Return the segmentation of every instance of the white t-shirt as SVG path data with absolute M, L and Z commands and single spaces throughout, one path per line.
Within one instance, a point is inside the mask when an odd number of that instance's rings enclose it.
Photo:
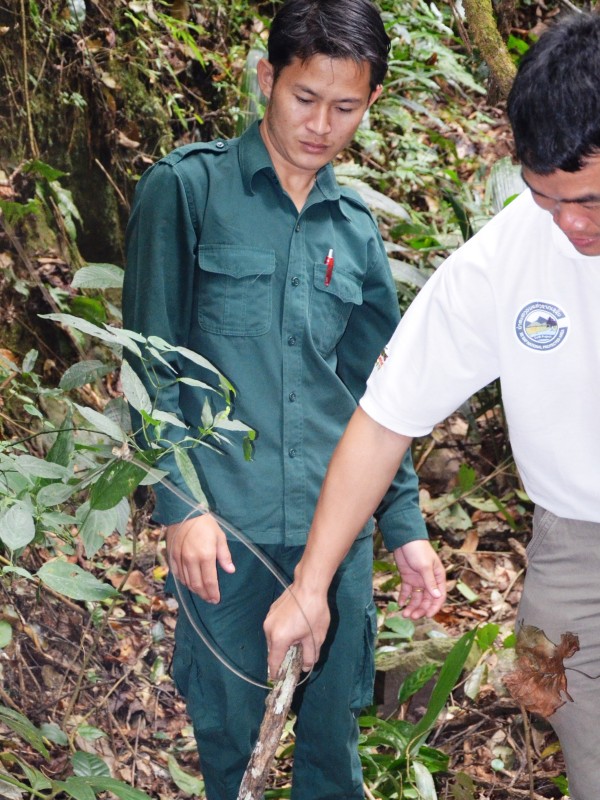
M 480 388 L 499 376 L 514 456 L 530 499 L 561 517 L 600 522 L 600 328 L 596 329 L 596 318 L 600 316 L 600 257 L 581 256 L 553 222 L 551 214 L 538 208 L 527 189 L 439 268 L 414 300 L 374 369 L 361 405 L 367 414 L 385 427 L 408 436 L 423 436 Z

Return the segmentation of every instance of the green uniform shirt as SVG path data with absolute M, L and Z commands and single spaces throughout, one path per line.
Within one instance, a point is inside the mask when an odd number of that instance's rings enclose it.
M 322 168 L 300 214 L 281 187 L 256 123 L 238 139 L 194 144 L 179 148 L 147 170 L 139 183 L 128 229 L 126 273 L 123 300 L 125 327 L 147 336 L 153 334 L 202 354 L 220 369 L 237 388 L 234 415 L 257 431 L 253 461 L 244 460 L 240 438 L 220 452 L 201 446 L 189 451 L 212 509 L 256 542 L 293 545 L 305 543 L 324 474 L 333 450 L 358 402 L 374 363 L 399 321 L 397 298 L 384 247 L 373 218 L 357 194 L 338 185 L 331 165 Z M 428 535 L 418 505 L 417 480 L 408 457 L 376 515 L 389 549 Z M 199 426 L 203 402 L 210 392 L 180 383 L 160 392 L 159 408 L 179 415 L 190 427 Z M 167 525 L 184 519 L 191 509 L 163 486 L 156 486 L 156 520 Z M 215 376 L 172 354 L 169 362 L 182 374 L 210 382 Z M 159 464 L 170 472 L 168 479 L 190 495 L 172 458 Z M 158 360 L 152 365 L 162 383 L 173 380 L 168 368 Z M 325 285 L 325 256 L 333 249 L 334 267 L 329 285 Z M 151 392 L 145 372 L 134 365 Z

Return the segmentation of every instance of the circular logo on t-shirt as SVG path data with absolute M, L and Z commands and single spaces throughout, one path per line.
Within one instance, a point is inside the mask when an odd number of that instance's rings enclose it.
M 568 333 L 568 319 L 562 309 L 555 304 L 539 301 L 533 301 L 525 306 L 518 314 L 515 326 L 516 334 L 523 345 L 535 350 L 544 351 L 553 349 L 562 343 Z

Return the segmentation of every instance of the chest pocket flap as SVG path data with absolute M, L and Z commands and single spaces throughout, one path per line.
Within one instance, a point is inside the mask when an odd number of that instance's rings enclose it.
M 199 246 L 197 260 L 200 271 L 198 306 L 198 320 L 201 328 L 211 333 L 233 336 L 257 336 L 267 333 L 271 326 L 272 310 L 272 279 L 276 263 L 275 254 L 272 250 L 235 245 L 210 244 Z

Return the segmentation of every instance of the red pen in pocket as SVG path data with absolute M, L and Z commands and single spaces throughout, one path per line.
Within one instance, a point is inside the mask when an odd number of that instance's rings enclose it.
M 325 275 L 324 284 L 325 286 L 329 286 L 331 280 L 334 267 L 333 249 L 329 249 L 327 256 L 325 258 L 324 263 L 326 267 L 326 271 Z

